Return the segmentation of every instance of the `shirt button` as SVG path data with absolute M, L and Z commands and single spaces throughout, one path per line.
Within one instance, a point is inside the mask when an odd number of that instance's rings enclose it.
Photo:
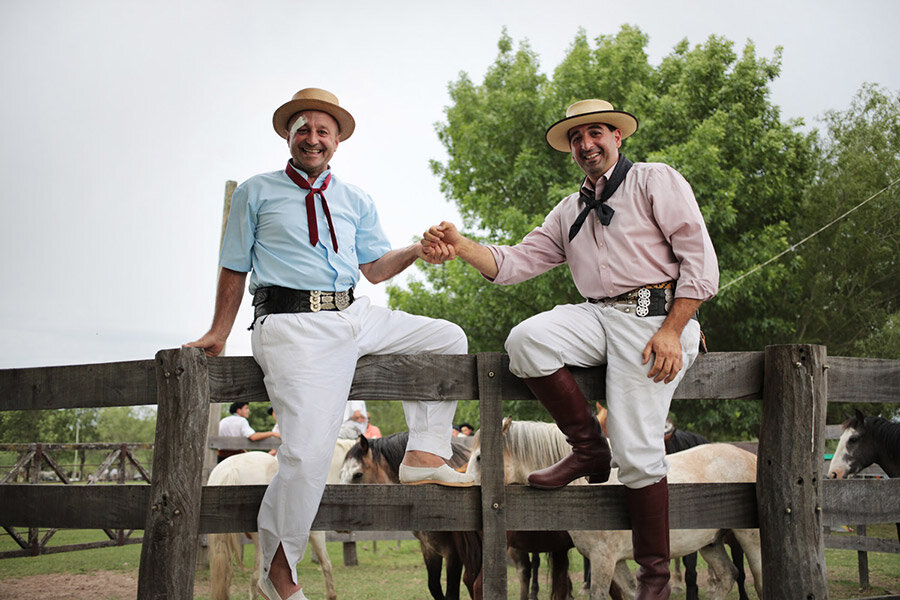
M 607 269 L 607 265 L 601 265 L 601 269 Z
M 603 247 L 604 245 L 601 241 L 598 245 L 598 247 Z

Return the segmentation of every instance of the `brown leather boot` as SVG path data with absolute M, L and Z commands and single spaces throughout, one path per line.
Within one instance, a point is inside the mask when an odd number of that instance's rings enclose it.
M 609 479 L 611 455 L 608 443 L 597 420 L 590 410 L 583 394 L 568 369 L 564 367 L 549 376 L 523 379 L 535 396 L 547 409 L 573 448 L 572 453 L 552 466 L 529 474 L 528 481 L 531 486 L 542 489 L 554 489 L 562 487 L 580 477 L 589 476 L 590 483 L 603 483 Z
M 666 600 L 670 597 L 669 548 L 669 509 L 667 479 L 663 477 L 659 482 L 643 488 L 637 489 L 626 488 L 626 498 L 632 525 L 634 555 L 634 559 L 640 566 L 637 573 L 638 588 L 634 600 Z

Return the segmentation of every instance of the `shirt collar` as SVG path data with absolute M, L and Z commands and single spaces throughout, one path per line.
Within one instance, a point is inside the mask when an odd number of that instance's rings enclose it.
M 597 182 L 603 181 L 603 185 L 598 186 L 599 189 L 591 185 L 590 180 L 586 177 L 584 178 L 581 189 L 589 195 L 592 195 L 596 198 L 598 194 L 602 191 L 603 186 L 610 179 L 611 175 L 615 168 L 617 163 L 614 163 L 612 167 L 599 178 Z
M 325 178 L 327 177 L 330 172 L 330 166 L 329 164 L 325 171 L 323 171 L 312 185 L 314 187 L 320 187 Z M 288 164 L 295 172 L 301 175 L 304 179 L 308 181 L 308 174 L 304 171 L 295 167 L 292 160 Z

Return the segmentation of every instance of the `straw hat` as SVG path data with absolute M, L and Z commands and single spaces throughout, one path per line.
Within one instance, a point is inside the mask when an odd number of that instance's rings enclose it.
M 279 107 L 273 114 L 273 126 L 278 135 L 287 140 L 287 126 L 291 117 L 298 112 L 306 110 L 315 110 L 327 113 L 336 119 L 339 125 L 341 142 L 347 139 L 352 135 L 355 128 L 355 121 L 349 112 L 339 106 L 337 96 L 325 90 L 317 88 L 306 88 L 297 92 L 290 100 Z
M 604 100 L 594 99 L 588 99 L 576 102 L 569 106 L 566 112 L 566 117 L 552 125 L 546 132 L 546 140 L 551 147 L 562 152 L 570 152 L 568 133 L 573 127 L 589 123 L 602 123 L 611 125 L 619 129 L 622 133 L 623 140 L 635 132 L 638 127 L 638 122 L 635 116 L 627 112 L 614 110 L 612 104 Z

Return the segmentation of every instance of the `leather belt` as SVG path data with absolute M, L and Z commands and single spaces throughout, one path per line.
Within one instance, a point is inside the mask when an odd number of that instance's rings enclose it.
M 312 290 L 298 290 L 277 286 L 270 286 L 256 289 L 253 299 L 254 319 L 269 314 L 318 312 L 323 311 L 340 311 L 349 307 L 354 301 L 354 292 L 353 288 L 340 292 Z
M 640 317 L 663 316 L 667 315 L 674 299 L 676 284 L 675 280 L 661 283 L 651 284 L 632 290 L 615 297 L 599 299 L 589 298 L 587 302 L 610 306 L 627 313 L 632 313 Z M 695 314 L 693 318 L 698 318 Z

